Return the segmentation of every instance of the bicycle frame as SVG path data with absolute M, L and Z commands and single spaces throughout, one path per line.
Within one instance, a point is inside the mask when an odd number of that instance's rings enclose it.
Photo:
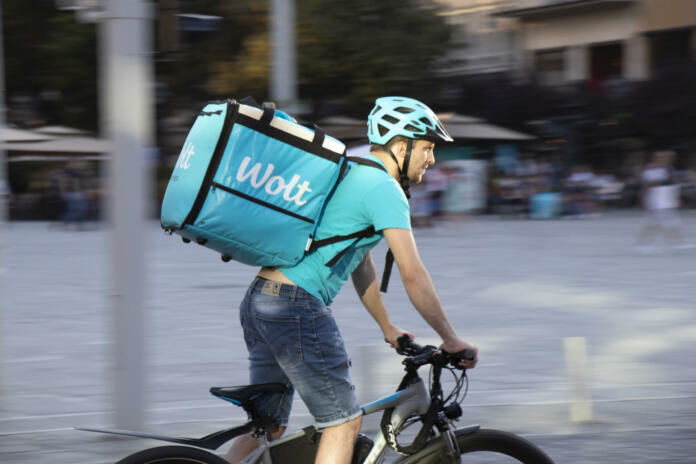
M 420 459 L 433 453 L 443 452 L 447 455 L 458 454 L 455 437 L 477 432 L 480 426 L 474 425 L 454 430 L 441 411 L 436 410 L 441 407 L 442 393 L 439 379 L 442 365 L 434 366 L 432 386 L 426 384 L 417 372 L 418 367 L 428 362 L 423 356 L 429 353 L 422 353 L 404 361 L 406 368 L 406 374 L 399 385 L 397 392 L 361 406 L 363 416 L 386 410 L 379 431 L 372 441 L 372 447 L 361 464 L 382 464 L 389 447 L 404 455 L 396 461 L 405 464 L 419 462 Z M 260 461 L 264 464 L 273 464 L 271 450 L 275 447 L 307 435 L 310 427 L 283 438 L 269 442 L 262 431 L 268 425 L 265 421 L 274 419 L 264 416 L 240 426 L 215 432 L 201 438 L 177 438 L 123 430 L 76 428 L 79 430 L 154 439 L 214 450 L 233 438 L 248 432 L 254 432 L 258 437 L 259 447 L 243 460 L 240 464 L 255 464 Z M 404 447 L 397 443 L 397 433 L 405 421 L 414 416 L 420 416 L 423 424 L 414 444 Z M 441 433 L 433 439 L 429 434 L 435 422 Z M 275 460 L 287 461 L 280 450 L 280 454 Z M 439 414 L 436 419 L 433 413 Z
M 391 431 L 398 430 L 405 420 L 415 414 L 423 415 L 428 411 L 431 400 L 425 384 L 419 376 L 414 382 L 404 389 L 392 394 L 362 406 L 363 415 L 368 415 L 391 408 L 395 408 L 391 417 Z M 239 464 L 255 464 L 260 458 L 264 464 L 272 464 L 270 457 L 270 448 L 276 446 L 304 435 L 304 430 L 288 436 L 271 442 L 261 439 L 259 447 Z M 362 464 L 377 464 L 383 461 L 387 447 L 396 440 L 395 436 L 385 437 L 381 429 L 375 437 L 372 449 Z M 462 434 L 475 432 L 480 427 L 472 426 L 457 432 Z M 433 452 L 437 445 L 429 444 L 423 451 Z

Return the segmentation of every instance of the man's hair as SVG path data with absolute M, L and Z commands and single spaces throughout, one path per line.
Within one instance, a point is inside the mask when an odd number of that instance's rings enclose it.
M 397 135 L 388 141 L 386 145 L 384 145 L 388 148 L 391 148 L 394 144 L 402 142 L 406 143 L 409 139 L 408 137 Z M 382 151 L 384 146 L 382 145 L 372 144 L 370 148 L 370 152 L 373 153 L 373 152 Z

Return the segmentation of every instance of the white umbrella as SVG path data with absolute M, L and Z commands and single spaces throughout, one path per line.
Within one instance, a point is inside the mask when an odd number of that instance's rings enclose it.
M 17 143 L 36 142 L 50 140 L 54 138 L 48 135 L 36 133 L 32 131 L 4 127 L 0 127 L 0 143 Z
M 43 141 L 21 142 L 0 142 L 0 149 L 7 151 L 9 160 L 20 156 L 23 160 L 48 159 L 52 159 L 56 155 L 60 156 L 71 155 L 75 156 L 107 154 L 112 151 L 110 142 L 102 139 L 90 137 L 63 137 L 61 138 L 50 138 Z
M 31 131 L 41 134 L 65 137 L 66 136 L 87 136 L 89 132 L 79 129 L 65 126 L 57 125 L 52 126 L 44 126 Z
M 486 122 L 482 119 L 453 113 L 443 113 L 438 115 L 450 135 L 456 139 L 460 138 L 465 139 L 523 141 L 536 139 L 533 136 L 498 126 Z

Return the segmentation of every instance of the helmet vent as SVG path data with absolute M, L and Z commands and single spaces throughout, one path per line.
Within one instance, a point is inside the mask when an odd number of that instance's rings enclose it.
M 375 105 L 368 117 L 367 124 L 367 137 L 370 143 L 378 145 L 385 145 L 397 135 L 411 139 L 426 139 L 436 141 L 446 141 L 450 142 L 453 140 L 442 125 L 437 116 L 428 106 L 412 98 L 390 96 L 377 98 Z

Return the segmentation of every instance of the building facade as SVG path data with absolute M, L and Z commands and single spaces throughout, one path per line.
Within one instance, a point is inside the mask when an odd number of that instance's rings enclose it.
M 450 74 L 462 75 L 497 72 L 503 72 L 534 79 L 541 85 L 560 85 L 585 81 L 599 85 L 612 80 L 637 81 L 649 79 L 663 67 L 676 63 L 693 60 L 696 56 L 696 0 L 438 0 L 444 7 L 444 14 L 455 27 L 456 41 L 463 46 L 452 51 L 453 63 Z
M 520 55 L 517 38 L 518 28 L 516 19 L 493 16 L 503 8 L 514 6 L 516 2 L 508 0 L 437 0 L 443 7 L 442 14 L 453 27 L 453 35 L 449 57 L 449 65 L 443 73 L 451 76 L 476 74 L 507 73 L 521 66 L 517 61 Z
M 663 67 L 675 63 L 692 60 L 696 52 L 696 2 L 689 0 L 526 0 L 493 13 L 496 17 L 517 19 L 521 56 L 520 62 L 524 73 L 535 75 L 540 83 L 550 85 L 587 81 L 598 84 L 613 80 L 637 81 L 648 79 Z

